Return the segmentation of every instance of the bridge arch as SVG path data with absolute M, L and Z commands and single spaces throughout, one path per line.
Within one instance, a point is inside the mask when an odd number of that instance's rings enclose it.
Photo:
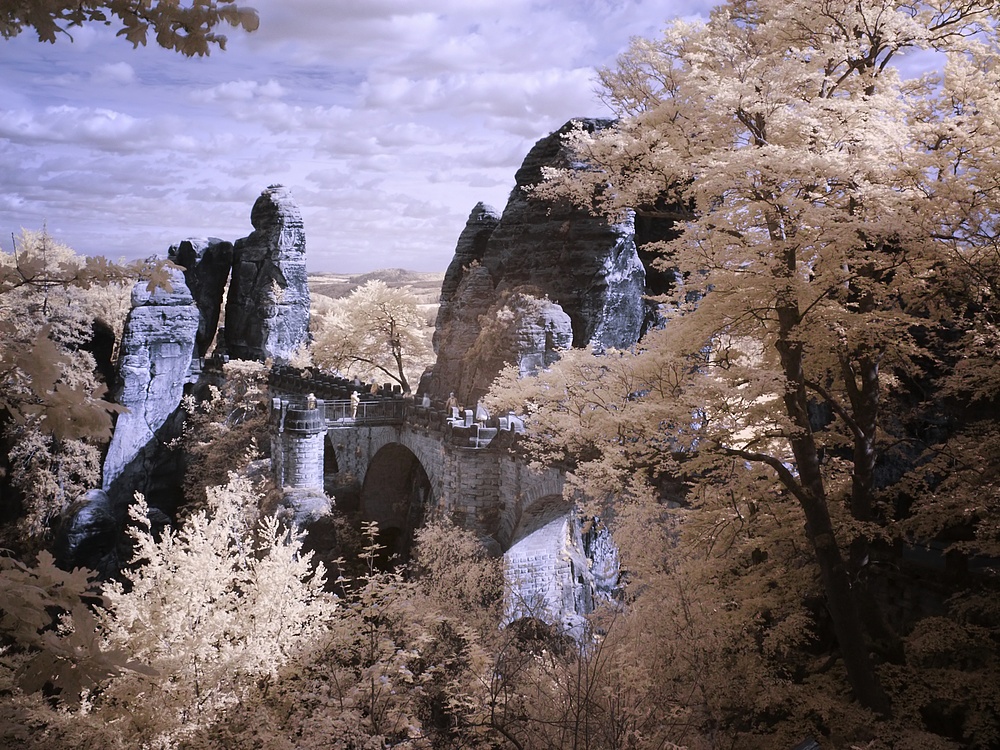
M 409 557 L 415 531 L 421 527 L 434 502 L 432 485 L 428 473 L 415 453 L 408 447 L 400 443 L 392 442 L 381 447 L 369 460 L 360 495 L 360 512 L 363 520 L 377 522 L 379 527 L 379 543 L 386 547 L 383 555 L 404 563 Z
M 530 617 L 554 624 L 572 627 L 580 625 L 572 615 L 593 611 L 593 591 L 575 505 L 560 494 L 553 494 L 538 499 L 522 512 L 514 529 L 504 560 L 510 592 L 507 608 L 507 621 Z

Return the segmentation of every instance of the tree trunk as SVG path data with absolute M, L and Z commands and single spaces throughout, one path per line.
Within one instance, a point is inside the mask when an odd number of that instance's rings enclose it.
M 853 518 L 863 522 L 877 522 L 874 504 L 875 467 L 877 458 L 877 427 L 880 404 L 879 364 L 877 356 L 861 355 L 854 366 L 846 357 L 841 360 L 841 369 L 851 407 L 854 437 L 853 463 L 850 508 Z M 863 569 L 871 563 L 872 545 L 866 536 L 862 535 L 850 541 L 849 572 L 854 585 L 855 597 L 861 608 L 864 623 L 877 651 L 893 662 L 901 663 L 904 657 L 902 640 L 888 623 L 867 585 Z
M 796 329 L 800 318 L 798 306 L 791 289 L 785 289 L 779 298 L 777 308 L 779 326 L 777 348 L 786 382 L 783 399 L 787 414 L 795 428 L 790 441 L 798 472 L 800 491 L 795 493 L 806 516 L 806 533 L 815 553 L 834 630 L 853 692 L 862 705 L 884 716 L 891 714 L 889 701 L 878 680 L 866 643 L 865 630 L 858 606 L 851 589 L 849 572 L 837 542 L 829 512 L 818 451 L 810 424 L 803 361 L 803 344 L 797 340 Z M 794 258 L 788 258 L 789 265 L 794 268 Z

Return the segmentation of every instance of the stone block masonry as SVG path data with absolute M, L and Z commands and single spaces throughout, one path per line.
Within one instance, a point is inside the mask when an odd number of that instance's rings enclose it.
M 393 551 L 405 555 L 416 528 L 426 520 L 444 517 L 479 534 L 492 549 L 503 551 L 509 585 L 507 620 L 533 616 L 557 625 L 575 636 L 582 638 L 585 614 L 593 610 L 596 593 L 608 587 L 594 575 L 597 570 L 606 576 L 607 560 L 593 560 L 584 541 L 577 511 L 563 496 L 564 474 L 554 469 L 535 471 L 509 450 L 510 440 L 497 440 L 482 448 L 473 448 L 447 430 L 437 429 L 435 420 L 406 420 L 391 424 L 365 423 L 359 420 L 327 419 L 324 424 L 318 416 L 326 405 L 318 400 L 314 409 L 303 408 L 302 398 L 274 398 L 272 410 L 272 464 L 277 482 L 285 488 L 323 483 L 323 465 L 336 466 L 339 486 L 353 485 L 358 493 L 360 512 L 365 519 L 379 521 L 380 530 L 389 532 Z
M 325 409 L 322 401 L 315 401 L 303 408 L 290 405 L 287 400 L 273 399 L 271 413 L 271 437 L 272 467 L 278 487 L 298 489 L 303 488 L 315 489 L 322 492 L 324 478 L 323 473 L 326 430 Z

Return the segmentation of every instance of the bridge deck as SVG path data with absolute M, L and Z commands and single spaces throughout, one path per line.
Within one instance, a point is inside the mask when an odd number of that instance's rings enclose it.
M 324 401 L 326 421 L 328 427 L 347 427 L 361 425 L 396 425 L 404 423 L 407 400 L 400 398 L 392 398 L 367 401 L 363 400 L 353 405 L 350 399 Z

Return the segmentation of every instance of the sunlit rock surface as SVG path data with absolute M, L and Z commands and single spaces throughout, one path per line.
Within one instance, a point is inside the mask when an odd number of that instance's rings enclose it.
M 560 631 L 579 639 L 585 638 L 586 617 L 600 602 L 610 600 L 618 584 L 619 562 L 617 550 L 604 526 L 595 520 L 581 520 L 575 507 L 559 497 L 538 503 L 523 515 L 514 536 L 513 542 L 504 554 L 505 575 L 509 586 L 506 604 L 506 619 L 508 623 L 527 618 L 533 618 L 559 627 Z
M 250 219 L 255 230 L 247 237 L 236 241 L 234 246 L 232 275 L 225 313 L 225 336 L 227 352 L 234 358 L 262 361 L 271 358 L 279 362 L 287 361 L 295 351 L 308 341 L 309 295 L 306 273 L 306 242 L 301 215 L 288 190 L 281 185 L 273 185 L 264 190 L 253 206 Z
M 155 473 L 153 466 L 162 444 L 173 437 L 161 434 L 178 406 L 189 378 L 199 325 L 200 313 L 180 270 L 171 270 L 171 290 L 161 288 L 148 292 L 145 281 L 136 284 L 132 294 L 132 309 L 127 320 L 122 341 L 116 400 L 129 410 L 118 417 L 103 468 L 103 488 L 118 502 L 127 502 L 133 491 L 145 491 Z

